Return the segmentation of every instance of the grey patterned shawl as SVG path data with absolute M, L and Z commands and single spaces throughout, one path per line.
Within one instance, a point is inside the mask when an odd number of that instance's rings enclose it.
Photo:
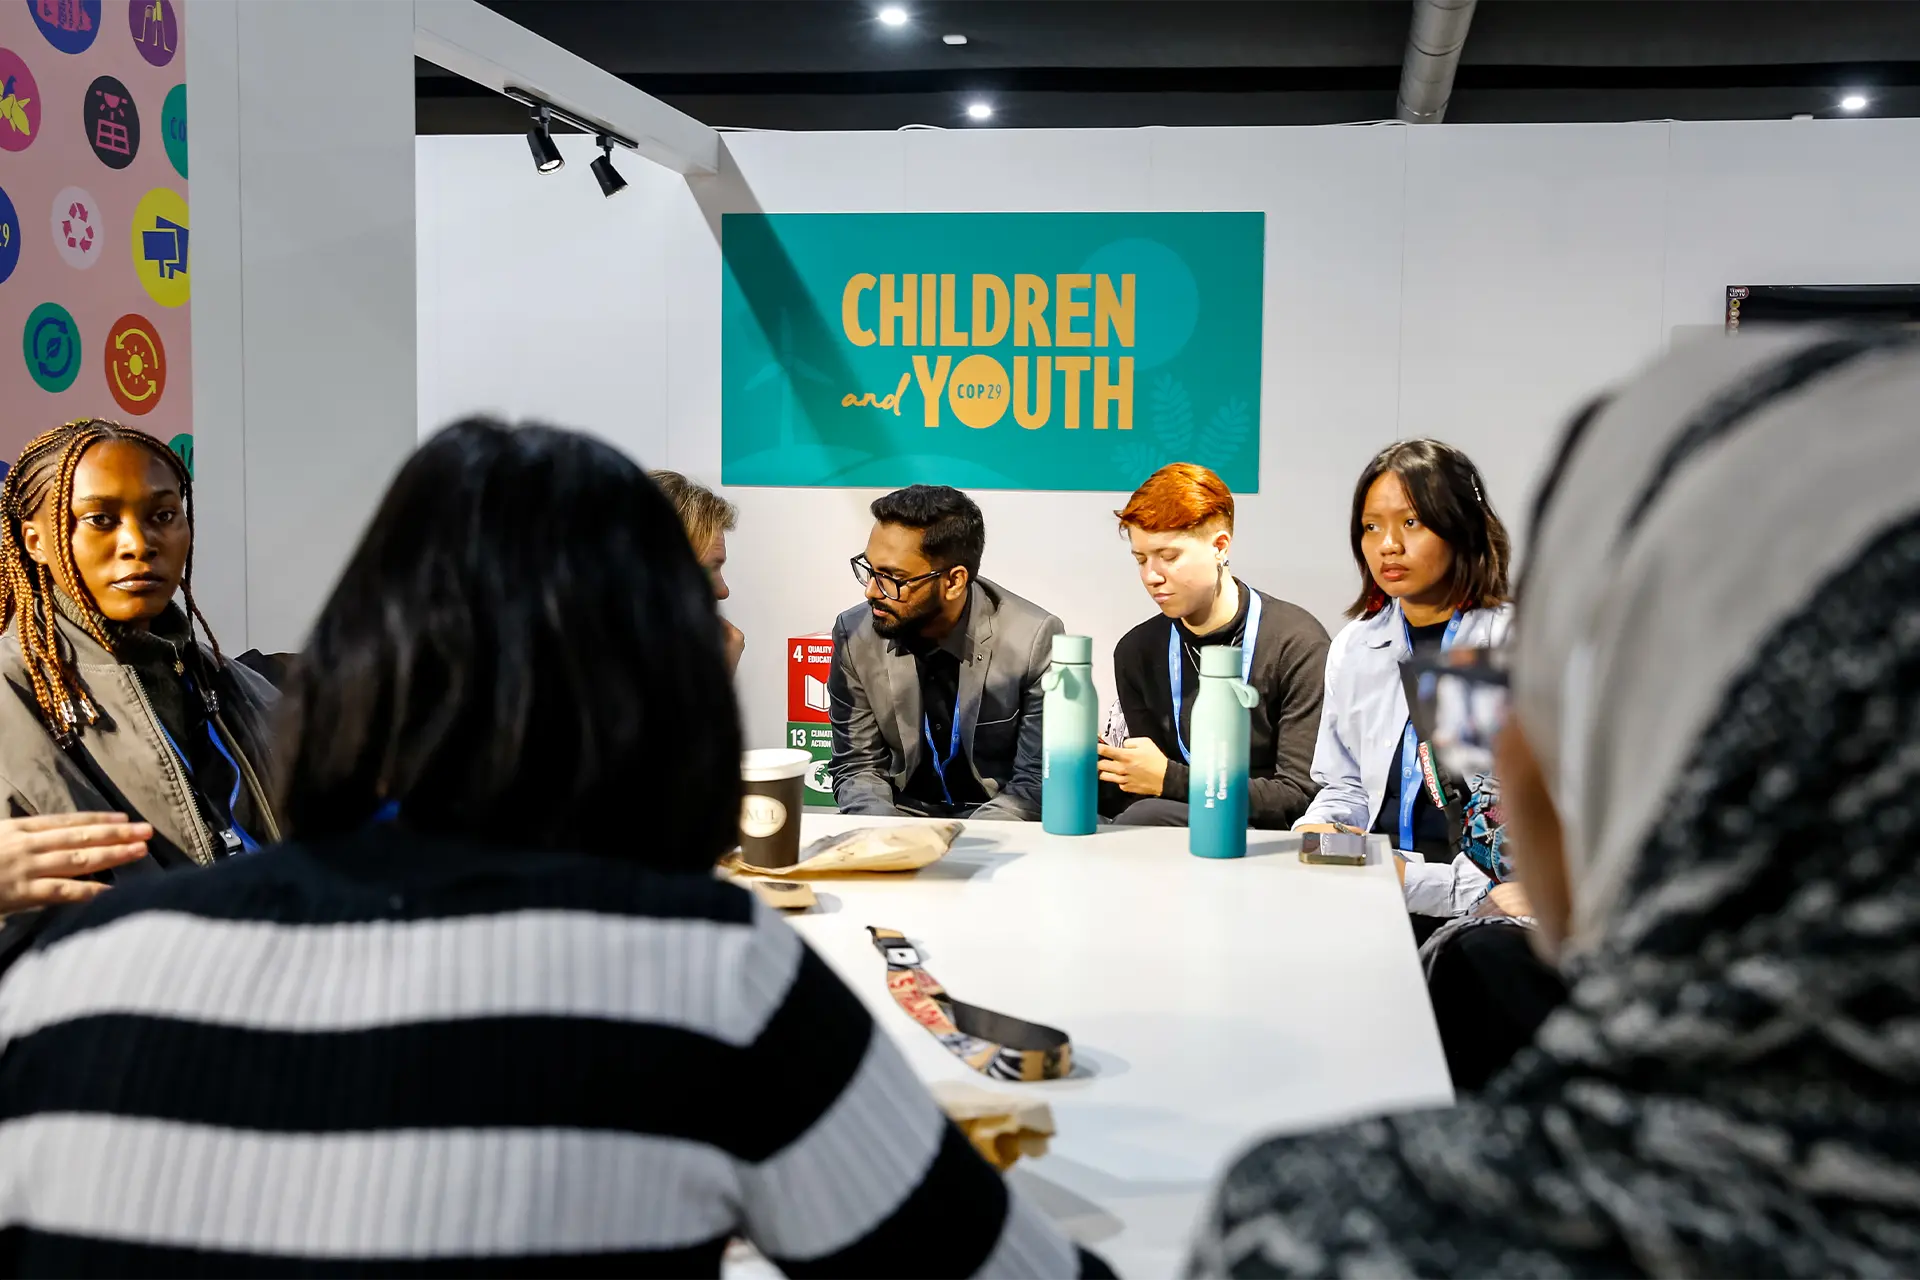
M 1899 341 L 1817 333 L 1714 341 L 1659 364 L 1593 417 L 1567 454 L 1538 531 L 1516 628 L 1515 701 L 1565 820 L 1576 922 L 1564 960 L 1570 1001 L 1476 1102 L 1261 1144 L 1232 1167 L 1200 1227 L 1194 1275 L 1920 1275 L 1920 352 Z

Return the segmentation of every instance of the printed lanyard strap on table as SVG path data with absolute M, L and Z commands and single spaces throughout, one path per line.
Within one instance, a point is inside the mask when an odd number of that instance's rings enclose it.
M 1191 759 L 1181 726 L 1184 666 L 1182 647 L 1179 637 L 1180 624 L 1176 619 L 1170 628 L 1168 647 L 1168 666 L 1172 705 L 1172 722 L 1180 757 L 1183 763 Z M 1250 601 L 1242 642 L 1242 684 L 1249 684 L 1262 607 L 1260 594 L 1249 586 Z
M 206 723 L 208 735 L 215 748 L 233 770 L 234 778 L 226 813 L 227 829 L 214 833 L 224 847 L 223 852 L 229 856 L 240 852 L 251 853 L 257 851 L 261 846 L 241 825 L 237 817 L 237 804 L 244 776 L 235 757 L 221 740 L 210 718 Z M 190 784 L 197 792 L 198 784 L 192 764 L 165 726 L 161 724 L 161 731 L 183 767 Z
M 974 1069 L 994 1079 L 1027 1082 L 1064 1078 L 1072 1072 L 1072 1053 L 1069 1038 L 1063 1031 L 954 1000 L 934 977 L 923 968 L 917 951 L 899 931 L 869 926 L 873 943 L 887 962 L 887 987 L 898 1005 L 953 1053 Z
M 1400 763 L 1401 779 L 1398 849 L 1405 851 L 1414 851 L 1414 808 L 1421 785 L 1425 785 L 1436 808 L 1445 810 L 1447 799 L 1432 758 L 1430 745 L 1420 743 L 1409 708 L 1409 717 L 1404 728 Z M 1442 653 L 1451 648 L 1457 637 L 1464 615 L 1456 610 L 1448 622 L 1442 641 Z M 1402 620 L 1410 657 L 1413 650 L 1411 631 L 1403 612 Z

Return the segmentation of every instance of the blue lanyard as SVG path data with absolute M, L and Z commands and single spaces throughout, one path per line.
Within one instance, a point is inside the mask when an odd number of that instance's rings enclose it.
M 1420 744 L 1409 707 L 1409 717 L 1404 727 L 1400 763 L 1401 781 L 1398 849 L 1408 851 L 1414 850 L 1414 808 L 1421 786 L 1419 755 Z M 1463 614 L 1457 611 L 1451 617 L 1442 639 L 1442 652 L 1451 649 L 1462 623 Z M 1403 611 L 1401 616 L 1410 656 L 1413 648 L 1411 632 Z
M 1181 725 L 1183 693 L 1184 660 L 1179 636 L 1180 624 L 1176 619 L 1170 628 L 1168 646 L 1168 670 L 1172 702 L 1171 715 L 1177 746 L 1181 760 L 1186 763 L 1190 758 Z M 1249 683 L 1262 607 L 1260 594 L 1249 586 L 1250 601 L 1242 643 L 1242 683 Z
M 958 753 L 960 746 L 960 717 L 957 692 L 952 719 L 952 731 L 950 737 L 950 746 L 945 761 L 941 759 L 932 735 L 929 717 L 923 715 L 923 733 L 931 754 L 931 758 L 946 801 L 949 806 L 954 804 L 947 780 L 947 772 Z
M 230 794 L 226 816 L 232 832 L 240 839 L 243 853 L 257 852 L 261 845 L 241 826 L 237 816 L 236 808 L 242 784 L 243 775 L 236 759 L 221 740 L 210 719 L 205 726 L 212 744 L 233 770 L 235 780 Z M 160 727 L 163 734 L 187 774 L 190 784 L 194 783 L 194 768 L 163 722 Z

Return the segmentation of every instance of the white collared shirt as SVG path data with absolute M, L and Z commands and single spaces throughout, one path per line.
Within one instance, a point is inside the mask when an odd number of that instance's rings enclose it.
M 1334 637 L 1326 663 L 1324 700 L 1311 776 L 1322 788 L 1294 826 L 1337 823 L 1371 831 L 1410 716 L 1398 668 L 1410 653 L 1400 603 L 1396 601 L 1372 617 L 1352 620 Z M 1417 851 L 1401 850 L 1406 860 L 1405 895 L 1410 912 L 1443 916 L 1465 914 L 1492 888 L 1490 879 L 1464 855 L 1456 855 L 1451 864 L 1427 863 Z M 1511 605 L 1466 611 L 1455 639 L 1457 645 L 1476 647 L 1503 644 L 1510 621 Z

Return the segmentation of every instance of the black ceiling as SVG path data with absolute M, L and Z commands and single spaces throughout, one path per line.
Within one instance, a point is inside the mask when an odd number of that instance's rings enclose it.
M 899 28 L 880 23 L 878 0 L 488 0 L 489 7 L 714 126 L 771 129 L 891 129 L 913 124 L 971 128 L 965 104 L 984 99 L 995 109 L 987 128 L 1337 123 L 1391 117 L 1411 11 L 1409 0 L 992 0 L 898 1 L 911 20 Z M 1755 118 L 1832 113 L 1842 90 L 1861 89 L 1871 97 L 1867 115 L 1920 115 L 1920 3 L 1912 0 L 1481 0 L 1472 22 L 1447 118 L 1452 123 Z M 421 62 L 417 106 L 419 132 L 517 132 L 525 128 L 524 110 Z M 961 47 L 942 43 L 948 32 L 968 37 Z

